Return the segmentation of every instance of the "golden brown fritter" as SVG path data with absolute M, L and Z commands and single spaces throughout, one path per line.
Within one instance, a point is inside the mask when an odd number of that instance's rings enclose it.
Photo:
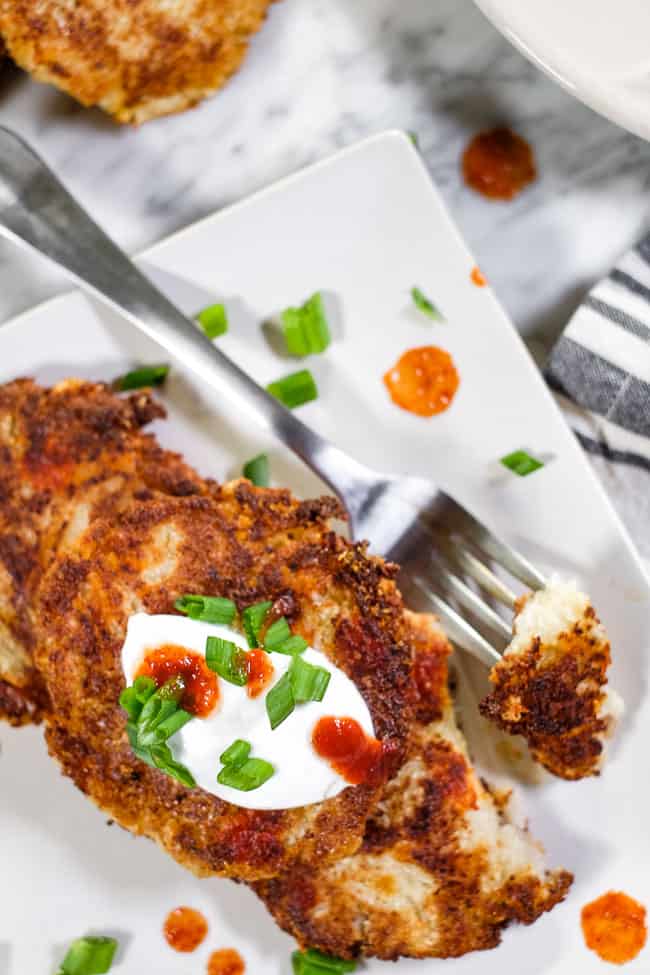
M 452 957 L 498 945 L 503 927 L 513 920 L 529 924 L 564 898 L 573 879 L 566 871 L 545 871 L 540 852 L 528 835 L 508 822 L 507 798 L 490 792 L 470 766 L 463 739 L 454 722 L 447 686 L 447 641 L 432 618 L 409 615 L 416 655 L 413 686 L 417 697 L 417 719 L 411 732 L 406 763 L 386 786 L 368 819 L 362 849 L 316 871 L 302 867 L 253 886 L 279 925 L 296 938 L 301 947 L 313 947 L 342 958 Z
M 527 740 L 533 758 L 554 774 L 565 779 L 574 780 L 598 773 L 602 761 L 604 740 L 613 730 L 619 703 L 617 695 L 607 688 L 607 671 L 611 660 L 610 645 L 605 632 L 589 600 L 570 583 L 554 582 L 540 592 L 526 596 L 519 601 L 514 622 L 514 638 L 503 658 L 489 674 L 494 689 L 480 704 L 481 712 L 507 732 L 521 735 Z
M 157 840 L 177 860 L 199 875 L 216 874 L 251 879 L 273 876 L 297 860 L 312 866 L 355 851 L 360 843 L 367 813 L 380 785 L 349 787 L 332 799 L 300 809 L 257 811 L 236 807 L 198 788 L 188 789 L 134 757 L 126 738 L 126 717 L 117 700 L 124 685 L 120 654 L 129 615 L 135 612 L 171 613 L 177 596 L 188 592 L 227 596 L 241 608 L 267 598 L 274 602 L 274 612 L 287 617 L 295 630 L 342 668 L 357 685 L 371 712 L 377 737 L 384 742 L 392 759 L 385 772 L 390 775 L 402 760 L 411 714 L 409 691 L 411 659 L 401 600 L 393 582 L 395 567 L 366 555 L 363 547 L 349 544 L 329 529 L 329 518 L 343 514 L 333 498 L 298 503 L 287 491 L 255 488 L 244 480 L 219 488 L 211 498 L 163 499 L 135 504 L 116 521 L 95 521 L 71 551 L 59 558 L 42 585 L 36 612 L 39 620 L 37 663 L 51 696 L 52 710 L 46 716 L 48 749 L 81 790 L 124 827 Z
M 153 0 L 0 0 L 0 32 L 10 56 L 37 80 L 54 84 L 86 106 L 98 106 L 121 122 L 137 123 L 192 107 L 222 86 L 245 57 L 249 39 L 262 25 L 270 0 Z
M 105 385 L 70 379 L 50 389 L 42 388 L 26 378 L 0 386 L 0 717 L 18 725 L 38 720 L 46 703 L 44 688 L 34 668 L 31 604 L 36 587 L 58 548 L 72 545 L 92 518 L 116 511 L 135 497 L 149 498 L 156 492 L 183 496 L 210 488 L 177 455 L 161 449 L 152 437 L 140 433 L 142 425 L 165 415 L 163 407 L 144 391 L 123 398 L 113 394 Z

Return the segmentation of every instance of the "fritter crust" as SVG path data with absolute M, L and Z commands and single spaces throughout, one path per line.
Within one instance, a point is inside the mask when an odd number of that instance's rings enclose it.
M 71 3 L 66 0 L 0 0 L 0 33 L 11 57 L 38 80 L 58 86 L 86 106 L 98 106 L 120 122 L 137 123 L 192 107 L 222 86 L 244 59 L 249 39 L 262 25 L 270 0 L 184 0 L 171 4 L 162 0 L 91 0 Z
M 610 644 L 593 607 L 585 600 L 585 606 L 574 620 L 563 630 L 554 634 L 550 640 L 531 633 L 525 646 L 505 655 L 489 674 L 493 689 L 480 705 L 481 713 L 509 733 L 523 735 L 534 759 L 555 775 L 568 780 L 575 780 L 598 773 L 602 758 L 604 739 L 611 733 L 614 723 L 613 714 L 604 706 L 607 699 L 607 673 L 611 660 Z M 520 618 L 530 597 L 525 595 L 516 606 L 515 631 L 517 635 Z
M 301 947 L 313 947 L 342 958 L 452 957 L 498 945 L 502 930 L 511 920 L 529 924 L 564 898 L 573 879 L 566 871 L 545 872 L 539 851 L 527 834 L 508 823 L 507 797 L 490 792 L 471 768 L 462 738 L 454 722 L 447 685 L 448 642 L 432 618 L 409 616 L 416 656 L 413 685 L 418 716 L 410 737 L 407 759 L 370 812 L 361 850 L 317 871 L 301 867 L 253 886 L 279 925 L 298 940 Z
M 141 434 L 141 427 L 166 413 L 146 390 L 123 398 L 111 393 L 106 385 L 70 379 L 46 390 L 29 379 L 20 379 L 0 387 L 0 717 L 16 725 L 38 721 L 48 702 L 44 687 L 33 665 L 33 640 L 31 606 L 36 587 L 58 549 L 72 544 L 92 518 L 116 512 L 135 497 L 148 498 L 158 492 L 182 496 L 211 489 L 211 482 L 205 482 L 175 454 L 162 450 L 151 436 Z
M 394 568 L 366 554 L 363 546 L 349 544 L 329 529 L 328 520 L 343 513 L 333 498 L 298 503 L 287 491 L 254 488 L 244 480 L 219 488 L 212 498 L 162 499 L 136 504 L 121 514 L 118 522 L 95 521 L 73 551 L 60 558 L 43 583 L 38 605 L 39 635 L 37 662 L 52 700 L 52 711 L 46 716 L 48 749 L 82 791 L 123 826 L 157 840 L 173 857 L 198 875 L 218 874 L 249 880 L 273 876 L 298 860 L 312 867 L 355 851 L 360 843 L 367 814 L 380 786 L 363 785 L 346 789 L 337 797 L 305 808 L 268 812 L 238 808 L 196 788 L 189 790 L 134 757 L 126 739 L 124 713 L 117 702 L 124 683 L 120 657 L 128 616 L 134 612 L 174 613 L 174 600 L 184 592 L 225 595 L 241 608 L 263 599 L 274 599 L 274 614 L 287 616 L 296 630 L 342 668 L 355 682 L 370 708 L 377 736 L 389 746 L 393 772 L 401 763 L 412 712 L 409 687 L 411 658 L 401 601 L 393 581 Z

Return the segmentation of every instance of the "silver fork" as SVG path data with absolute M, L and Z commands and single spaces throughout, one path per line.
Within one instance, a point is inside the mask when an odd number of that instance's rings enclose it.
M 365 467 L 312 430 L 253 381 L 198 329 L 195 323 L 170 302 L 90 218 L 39 157 L 22 139 L 0 126 L 0 235 L 37 251 L 68 273 L 78 284 L 124 316 L 217 391 L 237 403 L 240 409 L 300 457 L 337 495 L 347 510 L 353 539 L 368 539 L 373 551 L 401 564 L 400 584 L 408 602 L 419 608 L 433 607 L 453 642 L 490 666 L 497 662 L 511 635 L 510 627 L 482 594 L 512 609 L 516 594 L 487 563 L 494 562 L 530 590 L 544 587 L 545 578 L 527 559 L 497 537 L 453 499 L 426 480 L 381 475 Z

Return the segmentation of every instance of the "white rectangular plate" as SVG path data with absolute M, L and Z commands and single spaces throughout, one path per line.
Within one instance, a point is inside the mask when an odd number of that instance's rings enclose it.
M 516 788 L 533 831 L 546 845 L 550 862 L 574 870 L 577 880 L 567 901 L 530 928 L 510 928 L 499 949 L 455 961 L 399 962 L 399 973 L 430 971 L 575 975 L 605 968 L 582 944 L 579 907 L 608 888 L 621 889 L 650 904 L 650 835 L 646 812 L 650 806 L 648 676 L 649 595 L 642 569 L 618 520 L 520 340 L 488 288 L 477 288 L 469 278 L 474 262 L 451 222 L 414 148 L 402 134 L 389 133 L 371 139 L 177 235 L 145 254 L 143 265 L 188 314 L 216 300 L 226 301 L 232 326 L 219 344 L 259 381 L 266 382 L 299 367 L 271 351 L 261 324 L 287 305 L 299 303 L 317 289 L 326 291 L 336 338 L 327 354 L 309 361 L 321 391 L 320 400 L 301 409 L 301 417 L 346 449 L 380 470 L 426 475 L 442 484 L 540 564 L 574 576 L 588 589 L 611 635 L 615 656 L 612 681 L 625 698 L 628 712 L 602 778 L 576 784 L 549 780 Z M 219 879 L 197 881 L 149 843 L 112 826 L 60 774 L 46 755 L 41 730 L 0 728 L 0 768 L 0 974 L 31 975 L 53 972 L 67 942 L 84 932 L 117 933 L 122 943 L 116 973 L 202 973 L 211 950 L 232 945 L 242 952 L 251 975 L 290 973 L 291 940 L 279 932 L 250 891 Z M 75 292 L 46 303 L 0 329 L 0 382 L 26 374 L 48 383 L 66 376 L 111 378 L 133 363 L 165 360 L 159 349 L 117 317 Z M 303 493 L 321 490 L 318 482 L 277 446 L 252 429 L 218 395 L 199 388 L 176 366 L 163 396 L 171 417 L 156 428 L 162 443 L 181 450 L 202 472 L 222 479 L 239 472 L 243 461 L 262 448 L 270 451 L 275 481 Z M 398 410 L 387 396 L 381 377 L 407 347 L 436 343 L 452 353 L 462 378 L 459 393 L 448 412 L 426 420 Z M 164 942 L 160 928 L 167 911 L 182 903 L 204 911 L 211 928 L 205 944 L 192 956 L 177 956 Z M 550 459 L 543 470 L 518 479 L 494 462 L 521 446 Z M 435 324 L 413 308 L 408 292 L 416 284 L 432 297 L 447 319 Z M 644 971 L 643 954 L 628 971 Z M 395 971 L 370 962 L 368 971 Z

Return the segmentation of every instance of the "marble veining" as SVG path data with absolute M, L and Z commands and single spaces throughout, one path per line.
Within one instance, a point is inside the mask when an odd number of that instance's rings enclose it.
M 9 66 L 0 71 L 0 120 L 29 138 L 96 218 L 127 249 L 133 252 L 306 164 L 380 129 L 398 127 L 415 131 L 428 166 L 474 254 L 517 326 L 534 341 L 547 345 L 588 288 L 649 225 L 650 146 L 593 113 L 544 76 L 505 41 L 469 0 L 283 0 L 275 5 L 241 72 L 223 92 L 194 111 L 131 129 L 118 127 L 99 112 L 85 110 L 52 89 L 36 84 Z M 486 202 L 461 185 L 458 159 L 470 134 L 497 121 L 512 125 L 535 146 L 541 176 L 514 204 Z M 3 243 L 0 247 L 0 321 L 67 286 L 61 277 Z M 219 256 L 215 254 L 215 280 L 219 274 Z

